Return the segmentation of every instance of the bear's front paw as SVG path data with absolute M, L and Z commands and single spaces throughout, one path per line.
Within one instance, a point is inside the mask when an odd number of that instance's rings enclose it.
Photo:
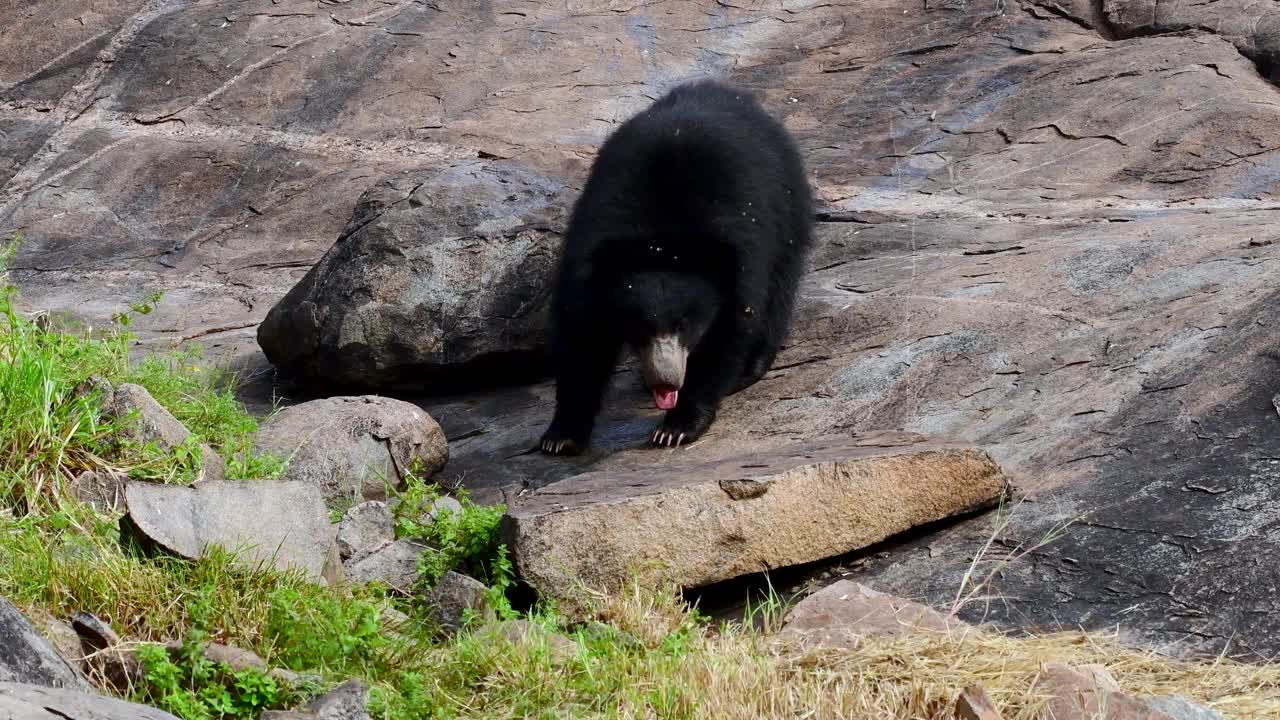
M 693 443 L 703 435 L 713 422 L 715 417 L 714 413 L 701 412 L 697 413 L 682 413 L 678 411 L 668 412 L 661 425 L 656 428 L 651 438 L 653 445 L 668 447 L 678 447 L 685 444 Z
M 551 455 L 577 455 L 584 451 L 588 440 L 583 435 L 560 431 L 553 427 L 545 432 L 540 441 L 539 447 L 542 452 Z

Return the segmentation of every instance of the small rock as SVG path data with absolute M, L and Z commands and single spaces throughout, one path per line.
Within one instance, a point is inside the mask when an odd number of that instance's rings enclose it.
M 1146 703 L 1123 692 L 1109 673 L 1102 666 L 1091 665 L 1074 668 L 1058 663 L 1046 663 L 1036 681 L 1034 691 L 1050 698 L 1041 720 L 1175 720 L 1172 716 Z
M 0 718 L 7 720 L 178 720 L 175 716 L 157 709 L 91 693 L 64 688 L 52 688 L 8 682 L 0 682 Z
M 368 501 L 354 506 L 345 513 L 337 531 L 337 544 L 340 556 L 347 562 L 358 560 L 394 540 L 394 518 L 386 503 L 379 501 Z
M 370 693 L 366 685 L 357 680 L 350 680 L 308 703 L 301 708 L 288 711 L 267 711 L 261 715 L 261 720 L 368 720 L 370 716 L 366 710 Z
M 55 648 L 27 619 L 21 612 L 4 598 L 0 598 L 0 682 L 24 683 L 49 687 L 87 690 L 90 686 L 83 674 L 59 654 Z
M 128 479 L 127 474 L 106 469 L 95 471 L 86 471 L 77 476 L 71 484 L 71 491 L 76 499 L 91 506 L 99 512 L 118 512 L 124 508 L 124 487 Z
M 136 416 L 126 429 L 128 436 L 140 443 L 155 442 L 164 449 L 172 449 L 185 443 L 191 434 L 189 430 L 158 402 L 151 395 L 144 387 L 134 384 L 124 384 L 115 389 L 110 398 L 103 406 L 107 414 L 118 419 L 125 420 L 135 412 Z M 226 465 L 224 460 L 208 446 L 202 446 L 202 472 L 199 481 L 220 480 L 226 476 Z
M 72 617 L 72 627 L 79 637 L 83 648 L 87 650 L 85 661 L 91 672 L 111 687 L 124 692 L 143 677 L 143 668 L 132 651 L 125 647 L 121 638 L 108 624 L 90 613 L 80 612 Z
M 459 514 L 463 512 L 463 508 L 461 504 L 457 499 L 450 496 L 443 496 L 436 499 L 426 513 L 426 518 L 433 522 L 444 512 Z
M 1217 711 L 1194 702 L 1187 698 L 1180 696 L 1152 696 L 1141 698 L 1148 706 L 1166 714 L 1175 720 L 1224 720 L 1223 715 Z
M 240 565 L 254 568 L 265 563 L 283 569 L 300 567 L 310 578 L 337 583 L 341 578 L 342 569 L 335 542 L 335 532 L 318 489 L 308 483 L 284 481 L 216 481 L 188 487 L 131 481 L 126 485 L 127 523 L 148 541 L 182 557 L 195 560 L 210 546 L 217 545 L 238 552 Z
M 425 599 L 434 610 L 435 618 L 448 633 L 455 633 L 463 627 L 466 611 L 471 610 L 485 619 L 490 619 L 495 615 L 488 604 L 486 585 L 466 575 L 450 571 L 446 573 L 427 594 Z
M 787 615 L 780 636 L 795 638 L 807 644 L 832 647 L 854 647 L 865 637 L 927 631 L 944 633 L 967 625 L 963 622 L 946 616 L 920 604 L 876 591 L 857 582 L 841 580 L 803 599 Z
M 493 632 L 501 635 L 514 645 L 522 646 L 535 645 L 544 645 L 549 653 L 552 660 L 559 662 L 567 662 L 578 655 L 578 645 L 572 640 L 558 633 L 549 631 L 538 625 L 523 619 L 512 619 L 493 625 Z
M 962 691 L 956 701 L 954 713 L 956 720 L 1003 720 L 993 701 L 982 686 L 973 685 L 966 688 Z
M 338 507 L 353 501 L 386 500 L 388 487 L 402 487 L 405 475 L 415 463 L 420 463 L 423 473 L 432 474 L 443 468 L 448 458 L 448 446 L 442 430 L 430 415 L 411 403 L 375 396 L 335 397 L 307 402 L 284 409 L 265 423 L 259 433 L 256 443 L 258 449 L 289 460 L 283 479 L 307 482 L 320 488 L 329 507 Z
M 376 550 L 357 561 L 346 566 L 345 573 L 347 580 L 354 583 L 382 582 L 401 594 L 407 595 L 411 593 L 414 584 L 419 576 L 419 560 L 423 553 L 429 550 L 427 546 L 412 540 L 402 539 L 390 543 Z
M 212 662 L 226 665 L 235 671 L 250 669 L 267 670 L 269 666 L 262 658 L 252 651 L 217 643 L 208 643 L 203 646 L 203 657 Z M 177 657 L 183 646 L 182 641 L 171 641 L 164 644 L 172 657 Z

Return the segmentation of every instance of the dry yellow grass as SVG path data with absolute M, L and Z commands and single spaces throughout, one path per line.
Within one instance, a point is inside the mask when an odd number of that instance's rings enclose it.
M 1057 662 L 1072 665 L 1097 664 L 1106 667 L 1125 691 L 1135 695 L 1181 695 L 1217 710 L 1226 717 L 1244 720 L 1280 718 L 1280 665 L 1245 663 L 1222 658 L 1193 661 L 1181 660 L 1125 646 L 1115 636 L 1074 632 L 1017 637 L 970 627 L 950 634 L 928 633 L 869 638 L 853 649 L 806 648 L 756 631 L 726 628 L 723 632 L 696 633 L 677 671 L 685 688 L 696 688 L 675 712 L 677 716 L 727 720 L 777 718 L 889 720 L 951 720 L 956 696 L 966 685 L 982 685 L 994 699 L 1005 720 L 1040 720 L 1046 702 L 1033 685 L 1043 664 Z M 630 592 L 600 601 L 599 617 L 630 633 L 647 645 L 660 642 L 689 619 L 688 610 L 665 594 L 634 588 Z M 648 703 L 620 709 L 622 718 L 672 717 L 656 713 Z M 632 677 L 637 686 L 670 684 L 672 677 Z

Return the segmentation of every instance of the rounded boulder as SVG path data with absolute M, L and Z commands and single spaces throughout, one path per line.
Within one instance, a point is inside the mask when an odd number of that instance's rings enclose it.
M 349 506 L 353 502 L 387 499 L 388 488 L 402 487 L 408 473 L 415 468 L 426 476 L 438 472 L 448 461 L 449 452 L 445 435 L 434 419 L 419 407 L 403 401 L 376 396 L 344 396 L 310 401 L 286 408 L 265 422 L 256 439 L 257 450 L 283 458 L 289 463 L 282 478 L 307 482 L 318 486 L 330 508 Z

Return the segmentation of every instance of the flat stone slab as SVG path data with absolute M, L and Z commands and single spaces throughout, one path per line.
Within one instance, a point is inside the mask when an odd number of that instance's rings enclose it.
M 675 464 L 588 473 L 551 484 L 513 500 L 503 528 L 519 576 L 545 596 L 570 599 L 577 580 L 595 590 L 613 590 L 635 575 L 645 582 L 668 581 L 688 589 L 752 573 L 820 560 L 868 546 L 919 525 L 990 505 L 1008 489 L 1009 481 L 1001 469 L 983 449 L 924 440 L 896 446 L 873 446 L 847 437 L 772 452 L 696 464 Z
M 215 481 L 190 487 L 144 482 L 128 482 L 125 492 L 129 520 L 138 531 L 152 542 L 182 557 L 195 560 L 210 546 L 217 545 L 240 553 L 239 559 L 248 566 L 274 566 L 282 569 L 301 568 L 308 577 L 336 582 L 342 575 L 336 545 L 336 529 L 331 525 L 319 488 L 309 483 L 298 481 Z
M 175 716 L 157 709 L 91 693 L 62 688 L 52 688 L 0 681 L 0 718 L 7 720 L 179 720 Z

